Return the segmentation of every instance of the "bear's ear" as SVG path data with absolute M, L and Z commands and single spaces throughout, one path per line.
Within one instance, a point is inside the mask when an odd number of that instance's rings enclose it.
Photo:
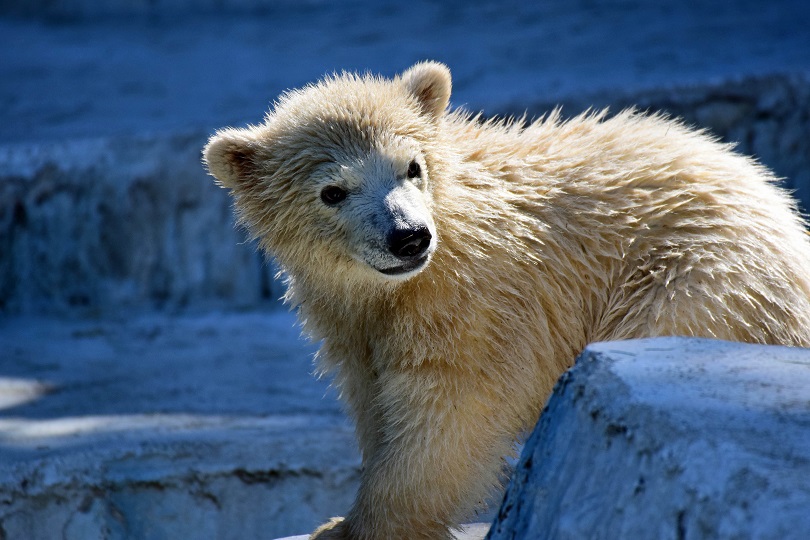
M 452 85 L 450 71 L 448 67 L 438 62 L 429 61 L 416 64 L 402 74 L 402 79 L 408 91 L 416 98 L 420 105 L 423 113 L 437 119 L 442 116 L 449 103 Z
M 258 145 L 257 134 L 252 129 L 239 129 L 227 128 L 217 132 L 210 138 L 203 151 L 203 161 L 209 173 L 216 178 L 221 185 L 228 188 L 234 188 L 239 184 L 253 177 L 257 169 L 255 160 Z

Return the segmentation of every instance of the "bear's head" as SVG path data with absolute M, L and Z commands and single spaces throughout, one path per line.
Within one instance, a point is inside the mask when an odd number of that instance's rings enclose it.
M 434 187 L 431 176 L 439 161 L 435 154 L 439 128 L 449 102 L 451 83 L 449 70 L 442 64 L 428 62 L 418 64 L 392 80 L 349 74 L 335 75 L 310 86 L 283 94 L 261 125 L 238 129 L 224 129 L 212 136 L 204 150 L 204 161 L 210 173 L 233 195 L 239 220 L 292 276 L 308 275 L 347 280 L 397 282 L 415 275 L 427 266 L 437 246 L 438 236 L 433 216 Z

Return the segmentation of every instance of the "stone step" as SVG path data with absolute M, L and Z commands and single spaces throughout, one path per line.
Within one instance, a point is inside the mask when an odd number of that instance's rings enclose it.
M 359 458 L 352 430 L 326 383 L 311 376 L 313 347 L 299 340 L 292 313 L 278 311 L 267 313 L 224 313 L 179 317 L 149 315 L 123 320 L 75 320 L 31 318 L 0 319 L 0 538 L 16 539 L 163 538 L 228 539 L 265 538 L 305 532 L 349 508 L 358 484 Z

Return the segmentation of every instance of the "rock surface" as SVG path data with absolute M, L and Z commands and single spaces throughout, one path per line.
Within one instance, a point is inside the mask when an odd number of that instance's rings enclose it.
M 113 311 L 128 312 L 133 309 L 174 311 L 192 307 L 255 307 L 282 294 L 281 287 L 273 278 L 275 271 L 233 225 L 233 214 L 226 192 L 216 186 L 200 165 L 200 152 L 207 136 L 199 134 L 90 139 L 0 147 L 0 270 L 0 311 L 15 313 L 77 313 L 89 315 Z
M 359 479 L 359 458 L 352 430 L 326 383 L 311 376 L 313 347 L 299 340 L 292 313 L 213 313 L 183 318 L 149 315 L 123 320 L 70 321 L 30 318 L 0 320 L 0 538 L 34 540 L 60 538 L 67 540 L 153 538 L 235 539 L 275 537 L 311 530 L 331 516 L 343 514 L 352 502 Z
M 491 540 L 521 539 L 638 538 L 682 539 L 747 538 L 782 540 L 810 538 L 810 392 L 810 350 L 760 346 L 697 339 L 663 338 L 591 344 L 580 357 L 576 366 L 561 378 L 536 428 L 525 447 L 490 535 Z

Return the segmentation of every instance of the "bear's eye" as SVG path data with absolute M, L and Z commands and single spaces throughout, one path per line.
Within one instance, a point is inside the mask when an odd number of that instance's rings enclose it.
M 411 179 L 421 176 L 421 168 L 419 164 L 416 160 L 412 160 L 408 166 L 407 175 L 408 178 Z
M 347 195 L 346 191 L 341 188 L 337 186 L 327 186 L 322 189 L 320 196 L 323 202 L 329 205 L 334 205 L 339 203 L 345 199 Z

